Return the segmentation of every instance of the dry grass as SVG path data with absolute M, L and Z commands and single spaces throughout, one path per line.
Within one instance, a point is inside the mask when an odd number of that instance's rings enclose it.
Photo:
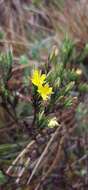
M 88 9 L 87 0 L 82 0 L 78 1 L 72 0 L 73 1 L 67 0 L 62 3 L 58 3 L 58 1 L 40 1 L 40 2 L 37 6 L 32 4 L 32 1 L 28 0 L 26 2 L 22 0 L 22 1 L 18 0 L 14 1 L 8 0 L 9 1 L 1 0 L 0 3 L 0 16 L 1 14 L 0 21 L 1 28 L 5 33 L 5 39 L 4 43 L 6 48 L 11 44 L 13 46 L 14 50 L 14 55 L 15 53 L 18 57 L 19 54 L 27 53 L 31 51 L 31 47 L 35 46 L 35 42 L 38 41 L 42 42 L 44 44 L 51 44 L 52 46 L 52 43 L 60 45 L 62 40 L 63 40 L 66 33 L 67 33 L 69 37 L 76 41 L 80 41 L 85 44 L 88 40 Z

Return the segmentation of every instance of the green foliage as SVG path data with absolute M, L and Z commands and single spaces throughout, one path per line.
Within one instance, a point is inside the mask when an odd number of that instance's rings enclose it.
M 44 128 L 48 127 L 48 118 L 45 114 L 44 111 L 40 111 L 38 115 L 37 113 L 37 118 L 36 123 L 39 128 Z
M 74 68 L 70 69 L 69 69 L 65 71 L 66 78 L 68 78 L 68 81 L 76 81 L 80 78 L 79 77 L 76 72 Z
M 88 44 L 85 44 L 84 49 L 79 53 L 78 54 L 75 58 L 75 62 L 79 64 L 80 67 L 83 72 L 84 75 L 87 80 L 88 80 L 88 66 L 87 62 L 88 52 Z
M 5 35 L 3 31 L 0 31 L 0 40 L 3 40 L 4 36 Z
M 6 84 L 6 82 L 10 79 L 11 75 L 12 65 L 13 61 L 13 57 L 12 50 L 10 50 L 5 54 L 1 53 L 0 58 L 0 63 L 1 77 L 0 75 L 1 79 L 1 82 Z
M 73 102 L 72 101 L 72 97 L 68 97 L 68 98 L 64 100 L 64 107 L 66 108 L 71 107 L 71 106 Z
M 88 57 L 88 44 L 85 44 L 84 48 L 79 55 L 79 59 L 78 59 L 81 64 L 87 55 Z
M 0 59 L 0 90 L 2 94 L 3 98 L 4 99 L 5 98 L 6 100 L 8 96 L 9 98 L 10 92 L 8 88 L 8 84 L 7 84 L 12 75 L 12 71 L 13 57 L 12 51 L 10 48 L 6 54 L 2 53 L 1 52 Z
M 75 83 L 76 82 L 73 81 L 69 82 L 69 84 L 67 84 L 65 90 L 65 94 L 69 93 L 73 88 Z
M 87 93 L 88 91 L 88 84 L 86 83 L 82 83 L 84 84 L 79 84 L 79 88 L 78 86 L 79 92 L 83 93 Z
M 32 111 L 33 107 L 32 109 L 32 104 L 24 101 L 19 101 L 18 106 L 17 104 L 16 110 L 18 118 L 24 118 L 31 115 L 32 113 Z
M 19 63 L 24 65 L 29 63 L 29 60 L 27 56 L 25 55 L 21 55 L 19 62 Z
M 70 96 L 72 91 L 73 91 L 75 86 L 75 82 L 79 79 L 78 75 L 77 75 L 75 70 L 73 68 L 69 69 L 67 66 L 69 62 L 70 61 L 71 61 L 74 49 L 75 48 L 73 43 L 72 42 L 72 41 L 67 38 L 63 41 L 63 44 L 61 48 L 59 55 L 58 53 L 58 49 L 55 48 L 53 52 L 52 51 L 49 57 L 49 61 L 52 66 L 52 67 L 47 76 L 47 81 L 52 84 L 54 91 L 52 95 L 51 96 L 50 105 L 49 103 L 50 108 L 57 104 L 58 103 L 62 105 L 63 106 L 68 107 L 72 105 L 72 97 Z M 61 100 L 63 101 L 60 101 Z
M 63 42 L 61 49 L 61 58 L 62 62 L 66 65 L 68 62 L 69 64 L 70 59 L 72 56 L 73 51 L 74 49 L 74 45 L 72 41 L 72 40 L 69 39 L 67 35 L 66 36 L 66 37 Z
M 78 124 L 78 128 L 77 129 L 80 134 L 83 134 L 81 133 L 86 134 L 88 131 L 88 111 L 87 104 L 83 103 L 80 103 L 77 108 L 76 115 L 77 122 Z
M 0 185 L 2 185 L 6 182 L 6 178 L 2 171 L 0 169 Z
M 32 0 L 32 3 L 37 6 L 43 1 L 41 0 Z
M 38 92 L 38 87 L 33 84 L 32 85 L 31 75 L 31 71 L 32 67 L 24 67 L 22 79 L 23 79 L 24 91 L 24 95 L 21 95 L 23 99 L 23 102 L 19 101 L 19 98 L 15 95 L 20 93 L 18 92 L 16 93 L 14 89 L 14 93 L 11 92 L 8 87 L 8 82 L 12 75 L 12 69 L 13 57 L 11 49 L 10 51 L 9 51 L 5 54 L 1 54 L 0 58 L 1 76 L 1 91 L 4 96 L 2 96 L 2 100 L 4 98 L 5 105 L 7 110 L 9 111 L 9 106 L 11 109 L 11 113 L 13 110 L 13 114 L 12 117 L 16 119 L 24 117 L 32 114 L 34 110 L 34 122 L 37 126 L 41 128 L 48 127 L 49 117 L 48 119 L 48 114 L 54 110 L 57 104 L 58 106 L 63 108 L 65 107 L 66 108 L 72 106 L 72 104 L 74 96 L 75 88 L 77 88 L 78 89 L 80 93 L 88 91 L 88 86 L 86 83 L 82 83 L 84 84 L 79 83 L 80 77 L 77 73 L 75 68 L 71 66 L 71 61 L 72 61 L 74 57 L 73 55 L 75 51 L 75 46 L 73 42 L 66 36 L 61 47 L 60 51 L 59 51 L 57 46 L 54 46 L 48 58 L 48 63 L 44 65 L 41 66 L 41 68 L 40 81 L 42 78 L 42 73 L 47 75 L 45 80 L 42 85 L 44 89 L 44 85 L 47 84 L 48 86 L 48 91 L 51 86 L 53 94 L 52 92 L 49 97 L 47 103 L 44 102 L 42 98 Z M 24 65 L 29 63 L 29 61 L 26 55 L 21 55 L 19 63 Z M 27 104 L 26 102 L 29 98 L 29 103 Z
M 2 103 L 3 108 L 4 108 L 11 118 L 16 121 L 17 120 L 16 116 L 15 107 L 17 106 L 18 100 L 17 101 L 16 93 L 15 92 L 11 92 L 9 88 L 8 83 L 12 76 L 12 72 L 13 60 L 13 56 L 12 49 L 10 49 L 5 53 L 1 53 L 0 58 L 0 96 Z

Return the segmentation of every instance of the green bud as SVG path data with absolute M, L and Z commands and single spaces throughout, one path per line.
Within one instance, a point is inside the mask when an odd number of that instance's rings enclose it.
M 55 80 L 55 88 L 59 88 L 61 83 L 61 81 L 60 76 L 59 78 Z
M 65 93 L 67 93 L 71 90 L 73 89 L 75 83 L 76 82 L 72 81 L 66 86 Z

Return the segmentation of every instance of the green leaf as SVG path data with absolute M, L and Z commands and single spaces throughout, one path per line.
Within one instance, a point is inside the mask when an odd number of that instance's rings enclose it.
M 66 85 L 65 92 L 66 93 L 67 93 L 73 89 L 75 83 L 76 82 L 72 81 L 70 83 Z
M 45 117 L 44 111 L 40 111 L 37 115 L 37 119 L 36 122 L 38 123 L 36 123 L 39 128 L 44 128 L 48 126 L 48 119 L 46 115 Z
M 67 108 L 71 106 L 72 104 L 72 98 L 68 97 L 65 101 L 64 99 L 64 104 L 65 108 Z
M 37 6 L 43 1 L 41 0 L 32 0 L 32 3 Z
M 59 88 L 61 84 L 61 80 L 59 76 L 55 81 L 55 86 L 54 84 L 55 88 Z
M 3 185 L 6 181 L 6 177 L 0 169 L 0 185 Z
M 7 52 L 6 56 L 6 60 L 8 65 L 11 66 L 13 62 L 13 54 L 11 49 Z
M 61 58 L 64 64 L 66 65 L 69 61 L 73 53 L 74 47 L 74 46 L 73 42 L 69 39 L 67 33 L 66 36 L 63 42 L 63 44 L 61 50 Z
M 87 93 L 88 91 L 88 84 L 86 83 L 82 84 L 80 84 L 78 88 L 80 92 L 85 93 Z
M 0 31 L 0 39 L 1 41 L 4 37 L 4 31 Z
M 22 55 L 20 58 L 19 63 L 24 65 L 27 64 L 28 64 L 29 60 L 27 56 L 26 55 Z

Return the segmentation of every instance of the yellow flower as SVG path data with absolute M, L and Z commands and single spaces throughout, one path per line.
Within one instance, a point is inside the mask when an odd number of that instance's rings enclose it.
M 41 74 L 41 72 L 37 70 L 36 69 L 33 73 L 32 79 L 31 80 L 34 85 L 38 87 L 39 86 L 40 86 L 45 82 L 46 76 L 45 74 Z
M 43 100 L 47 100 L 49 95 L 52 94 L 52 87 L 48 87 L 50 86 L 46 83 L 47 84 L 43 84 L 45 83 L 46 76 L 47 78 L 46 74 L 41 74 L 41 72 L 37 70 L 36 69 L 33 73 L 31 80 L 34 85 L 38 87 L 37 91 L 41 96 Z
M 38 88 L 38 92 L 41 96 L 43 99 L 43 100 L 47 100 L 49 95 L 53 94 L 52 93 L 52 87 L 48 87 L 50 86 L 47 84 L 43 85 L 45 86 L 39 86 Z

